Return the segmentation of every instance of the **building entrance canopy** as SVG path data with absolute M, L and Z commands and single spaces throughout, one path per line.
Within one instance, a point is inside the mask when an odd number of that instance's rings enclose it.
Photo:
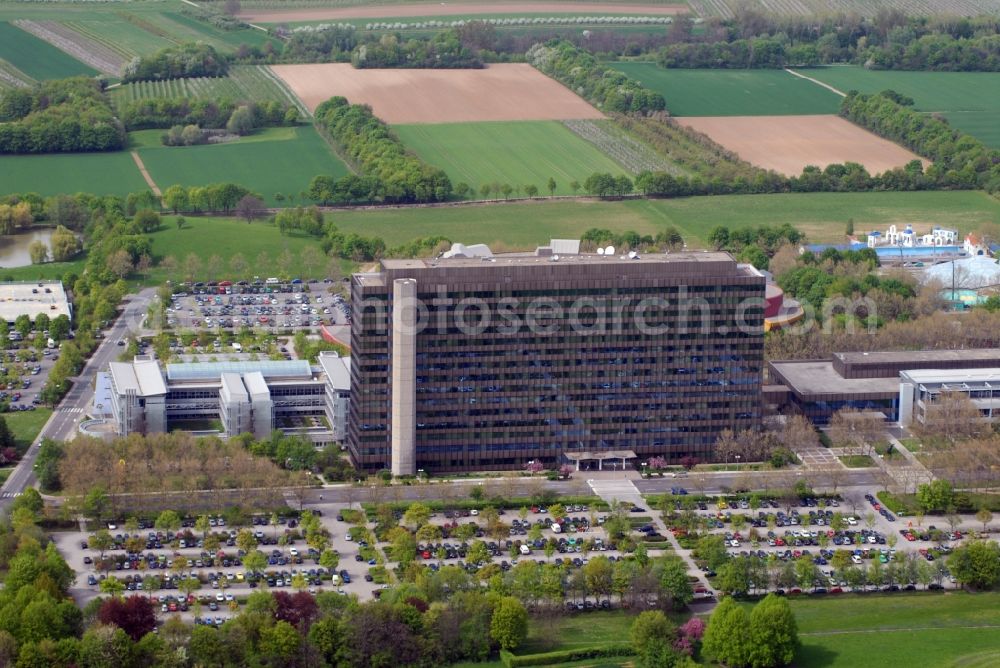
M 637 456 L 633 450 L 610 450 L 608 451 L 592 451 L 570 452 L 563 452 L 564 456 L 571 461 L 575 462 L 576 470 L 579 471 L 581 461 L 591 461 L 596 460 L 598 463 L 598 470 L 603 470 L 603 463 L 605 459 L 616 460 L 621 459 L 622 470 L 624 470 L 627 459 L 633 459 Z

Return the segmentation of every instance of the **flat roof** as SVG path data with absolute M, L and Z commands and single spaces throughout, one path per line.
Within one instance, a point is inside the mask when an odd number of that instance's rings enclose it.
M 342 357 L 334 351 L 323 351 L 319 353 L 318 361 L 333 387 L 339 390 L 350 390 L 350 357 Z
M 240 375 L 236 373 L 227 372 L 221 374 L 221 379 L 222 387 L 233 399 L 246 401 L 248 395 Z
M 901 371 L 899 375 L 919 384 L 935 384 L 958 385 L 965 383 L 974 383 L 979 385 L 985 382 L 996 382 L 1000 387 L 1000 368 L 992 368 L 962 369 L 925 369 Z
M 243 376 L 243 381 L 252 400 L 265 400 L 270 399 L 270 391 L 264 378 L 263 374 L 258 371 L 248 373 Z
M 1000 359 L 1000 349 L 990 348 L 979 348 L 975 349 L 955 349 L 894 351 L 858 352 L 834 353 L 834 356 L 846 364 L 856 365 L 861 364 L 885 364 L 915 362 L 932 362 L 939 361 L 943 363 L 955 361 Z
M 722 251 L 709 251 L 699 252 L 690 251 L 670 253 L 636 253 L 635 257 L 630 257 L 628 252 L 617 252 L 613 255 L 599 255 L 595 253 L 585 253 L 563 256 L 557 261 L 549 257 L 540 257 L 533 252 L 497 254 L 489 258 L 470 258 L 462 257 L 421 259 L 382 259 L 381 264 L 386 270 L 428 269 L 438 267 L 461 267 L 472 266 L 477 267 L 533 265 L 553 263 L 578 264 L 646 263 L 651 264 L 682 262 L 696 262 L 700 263 L 717 262 L 735 262 L 730 254 Z
M 19 315 L 28 315 L 34 321 L 37 316 L 43 313 L 52 318 L 62 315 L 72 318 L 72 312 L 63 286 L 60 281 L 32 281 L 30 282 L 6 282 L 0 283 L 0 317 L 9 322 L 14 322 Z
M 311 366 L 307 360 L 261 360 L 259 361 L 175 363 L 166 365 L 167 378 L 171 381 L 198 380 L 217 378 L 222 374 L 230 372 L 242 375 L 259 372 L 265 377 L 288 377 L 307 378 L 312 376 Z
M 167 394 L 167 389 L 158 365 L 156 361 L 151 359 L 137 360 L 130 362 L 111 362 L 109 366 L 116 387 L 122 392 L 132 390 L 136 392 L 138 396 L 155 396 Z
M 827 395 L 835 395 L 851 393 L 881 394 L 899 394 L 899 378 L 895 376 L 876 378 L 844 378 L 836 372 L 831 361 L 815 360 L 813 361 L 780 361 L 770 362 L 771 366 L 797 394 L 818 396 Z

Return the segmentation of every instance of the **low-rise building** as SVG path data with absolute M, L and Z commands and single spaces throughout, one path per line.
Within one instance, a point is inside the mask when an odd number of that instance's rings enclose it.
M 991 421 L 1000 416 L 1000 368 L 977 368 L 956 370 L 926 369 L 904 371 L 900 373 L 899 399 L 900 414 L 899 421 L 902 426 L 909 426 L 913 424 L 924 424 L 933 419 L 933 405 L 945 394 L 958 394 L 967 397 L 978 410 L 983 419 Z
M 993 349 L 864 352 L 836 353 L 828 360 L 771 361 L 768 366 L 769 384 L 764 387 L 764 399 L 777 412 L 800 412 L 819 425 L 826 425 L 834 413 L 843 408 L 882 412 L 887 421 L 909 423 L 905 406 L 910 399 L 904 397 L 901 385 L 915 377 L 940 378 L 944 384 L 950 378 L 957 382 L 967 374 L 981 372 L 995 372 L 1000 366 L 1000 350 Z
M 0 283 L 0 317 L 11 326 L 20 315 L 27 315 L 34 322 L 39 315 L 44 314 L 52 319 L 64 314 L 72 320 L 72 309 L 62 283 L 58 281 L 18 281 Z
M 131 362 L 112 362 L 110 369 L 112 414 L 118 435 L 163 432 L 178 428 L 201 432 L 216 432 L 226 436 L 249 433 L 256 438 L 266 438 L 276 429 L 304 435 L 319 443 L 339 440 L 346 431 L 346 406 L 343 399 L 343 375 L 337 367 L 344 367 L 343 358 L 326 358 L 316 367 L 303 360 L 274 360 L 231 362 L 191 362 L 165 365 L 165 370 L 150 356 L 138 356 Z M 332 381 L 328 378 L 326 368 L 338 376 Z M 329 429 L 321 425 L 324 417 L 329 423 Z

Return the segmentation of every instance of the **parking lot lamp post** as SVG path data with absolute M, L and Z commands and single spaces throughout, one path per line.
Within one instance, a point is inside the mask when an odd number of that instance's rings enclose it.
M 735 454 L 734 457 L 735 457 L 737 469 L 739 468 L 740 461 L 741 459 L 741 455 L 737 454 Z

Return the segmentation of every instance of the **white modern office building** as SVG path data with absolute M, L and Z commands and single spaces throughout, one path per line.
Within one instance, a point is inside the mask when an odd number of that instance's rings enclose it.
M 1000 368 L 976 368 L 974 369 L 925 369 L 901 371 L 899 375 L 899 421 L 902 426 L 908 426 L 915 423 L 924 425 L 929 418 L 933 418 L 933 405 L 943 394 L 956 393 L 967 396 L 979 410 L 983 419 L 992 421 L 1000 416 Z
M 193 362 L 161 365 L 151 356 L 138 356 L 131 362 L 112 362 L 109 370 L 112 420 L 117 434 L 166 432 L 175 429 L 219 433 L 222 437 L 250 433 L 256 438 L 266 438 L 276 429 L 309 437 L 317 443 L 336 442 L 344 439 L 349 399 L 349 358 L 323 352 L 316 367 L 304 360 L 273 360 L 228 362 Z

